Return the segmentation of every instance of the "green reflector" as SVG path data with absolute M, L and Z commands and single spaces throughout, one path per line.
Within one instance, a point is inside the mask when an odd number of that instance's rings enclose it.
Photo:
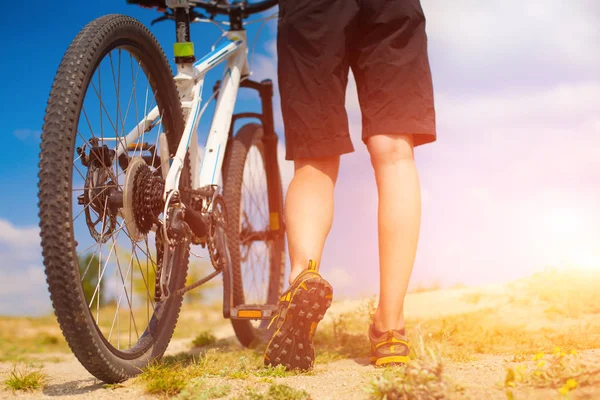
M 174 44 L 174 53 L 175 57 L 183 57 L 194 56 L 194 44 L 191 42 L 178 42 Z

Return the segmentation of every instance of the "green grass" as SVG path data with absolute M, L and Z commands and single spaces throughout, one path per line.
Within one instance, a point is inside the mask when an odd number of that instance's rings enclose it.
M 114 390 L 125 387 L 125 386 L 119 383 L 115 383 L 113 384 L 104 384 L 102 387 L 105 389 L 110 390 Z
M 155 363 L 144 369 L 144 370 L 138 379 L 144 383 L 146 393 L 168 396 L 173 396 L 179 394 L 185 387 L 188 380 L 181 364 L 159 363 Z
M 178 399 L 185 400 L 206 400 L 222 398 L 228 395 L 231 389 L 231 385 L 227 384 L 222 384 L 210 385 L 203 379 L 199 378 L 191 381 L 181 392 L 178 397 Z
M 5 388 L 14 391 L 12 392 L 21 391 L 30 392 L 41 389 L 45 386 L 48 378 L 44 373 L 38 370 L 31 370 L 26 367 L 24 368 L 14 367 L 12 371 L 10 372 L 8 377 L 4 382 Z
M 53 316 L 36 318 L 25 317 L 0 317 L 0 362 L 24 362 L 33 361 L 31 355 L 37 355 L 47 353 L 67 353 L 69 349 L 61 333 L 57 323 Z
M 188 365 L 193 363 L 197 361 L 201 356 L 185 352 L 181 352 L 174 355 L 164 356 L 161 361 L 161 363 L 166 364 L 177 364 Z
M 262 393 L 254 388 L 247 389 L 246 392 L 236 398 L 238 400 L 310 400 L 311 398 L 307 391 L 295 389 L 285 384 L 272 384 L 266 392 Z
M 441 399 L 447 398 L 448 388 L 448 384 L 443 380 L 440 368 L 435 367 L 431 369 L 424 367 L 416 367 L 412 363 L 410 369 L 407 368 L 394 370 L 387 370 L 371 382 L 368 392 L 371 400 L 418 400 Z
M 209 331 L 204 331 L 197 335 L 195 339 L 191 342 L 194 347 L 203 347 L 208 346 L 214 344 L 217 340 L 214 334 L 213 334 Z
M 503 383 L 508 396 L 514 396 L 514 390 L 524 387 L 545 388 L 551 388 L 557 390 L 559 395 L 566 396 L 576 389 L 583 386 L 595 386 L 600 384 L 600 366 L 588 364 L 582 361 L 577 351 L 564 351 L 558 347 L 550 355 L 540 352 L 533 356 L 532 361 L 527 363 L 521 363 L 507 369 L 507 373 Z
M 444 373 L 444 360 L 431 346 L 427 345 L 422 337 L 418 337 L 414 342 L 413 355 L 410 362 L 403 366 L 386 368 L 378 376 L 373 379 L 367 389 L 370 400 L 431 400 L 447 399 L 450 393 L 462 390 L 460 386 L 456 385 L 448 380 Z
M 286 370 L 284 366 L 280 365 L 276 367 L 264 367 L 257 370 L 254 374 L 255 376 L 260 377 L 269 377 L 276 378 L 288 376 L 290 375 L 290 372 Z
M 146 393 L 168 396 L 173 396 L 186 391 L 193 392 L 187 388 L 187 382 L 194 381 L 200 382 L 207 379 L 224 379 L 241 381 L 238 385 L 242 385 L 247 381 L 256 381 L 303 374 L 314 374 L 310 372 L 285 371 L 283 366 L 272 368 L 263 366 L 262 350 L 246 349 L 234 344 L 223 344 L 223 347 L 212 347 L 199 354 L 194 356 L 187 353 L 181 353 L 174 356 L 166 357 L 161 361 L 148 366 L 138 378 L 145 388 Z

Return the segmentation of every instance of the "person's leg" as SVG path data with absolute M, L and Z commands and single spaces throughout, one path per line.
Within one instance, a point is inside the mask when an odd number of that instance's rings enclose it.
M 315 355 L 313 341 L 317 326 L 333 301 L 333 289 L 317 270 L 326 237 L 331 227 L 333 216 L 333 193 L 338 171 L 340 155 L 353 151 L 344 104 L 349 65 L 348 55 L 349 39 L 357 24 L 358 2 L 343 0 L 316 1 L 310 0 L 281 0 L 278 27 L 278 77 L 285 134 L 286 159 L 295 161 L 295 176 L 288 189 L 286 204 L 286 227 L 292 266 L 290 286 L 280 297 L 277 310 L 270 323 L 274 330 L 264 354 L 264 365 L 306 370 L 313 367 Z
M 378 215 L 378 231 L 380 266 L 380 297 L 374 320 L 374 328 L 380 332 L 404 328 L 403 304 L 415 258 L 420 227 L 421 205 L 419 180 L 413 152 L 413 139 L 411 135 L 375 135 L 366 140 L 377 184 L 379 198 Z
M 362 0 L 361 5 L 361 30 L 350 57 L 351 67 L 355 76 L 362 114 L 363 132 L 362 137 L 369 150 L 378 188 L 379 199 L 378 222 L 380 269 L 380 299 L 374 320 L 374 327 L 378 332 L 404 328 L 403 304 L 415 258 L 420 226 L 420 186 L 413 153 L 414 147 L 435 141 L 436 137 L 432 80 L 427 51 L 426 20 L 419 0 Z M 385 355 L 378 354 L 381 366 L 387 363 Z M 390 346 L 390 353 L 398 352 L 398 346 Z
M 288 188 L 285 208 L 286 218 L 286 226 L 291 265 L 290 283 L 307 267 L 309 260 L 313 260 L 319 265 L 326 238 L 332 226 L 334 209 L 334 188 L 339 168 L 339 156 L 332 157 L 295 160 L 295 174 Z
M 313 339 L 318 324 L 323 318 L 333 299 L 333 288 L 319 273 L 316 269 L 320 260 L 325 241 L 331 227 L 333 218 L 333 202 L 334 188 L 339 166 L 339 156 L 315 158 L 300 158 L 295 161 L 295 174 L 288 190 L 286 205 L 286 227 L 292 267 L 289 287 L 280 298 L 277 311 L 270 324 L 275 324 L 274 333 L 265 350 L 264 363 L 268 366 L 282 365 L 287 369 L 310 370 L 314 364 L 315 354 Z
M 312 259 L 319 265 L 326 237 L 330 230 L 333 218 L 333 194 L 338 172 L 340 155 L 354 151 L 349 133 L 347 116 L 345 108 L 345 96 L 349 70 L 348 47 L 357 23 L 358 3 L 345 0 L 314 1 L 310 0 L 281 0 L 280 5 L 280 16 L 278 26 L 278 78 L 285 135 L 286 159 L 295 162 L 295 175 L 288 188 L 285 208 L 287 237 L 291 263 L 290 284 Z

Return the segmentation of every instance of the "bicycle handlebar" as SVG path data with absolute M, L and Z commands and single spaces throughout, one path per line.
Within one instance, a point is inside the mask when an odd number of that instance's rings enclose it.
M 152 8 L 156 7 L 160 10 L 163 10 L 167 8 L 165 0 L 126 0 L 127 5 L 128 4 L 133 4 L 138 5 L 142 7 L 148 8 Z
M 217 14 L 228 15 L 234 8 L 240 8 L 244 14 L 249 15 L 259 13 L 273 7 L 278 4 L 278 0 L 265 0 L 258 3 L 247 4 L 245 3 L 238 3 L 231 5 L 212 2 L 209 3 L 202 1 L 191 0 L 190 2 L 193 6 L 201 8 L 211 14 Z
M 213 1 L 208 2 L 199 0 L 190 0 L 189 2 L 192 7 L 198 7 L 203 9 L 210 14 L 214 15 L 218 14 L 225 15 L 229 15 L 233 10 L 240 11 L 245 15 L 249 15 L 259 13 L 273 7 L 278 4 L 278 0 L 266 0 L 256 3 L 248 4 L 244 2 L 231 4 L 223 4 L 219 2 Z M 156 7 L 160 10 L 163 10 L 167 8 L 166 0 L 127 0 L 127 4 L 136 4 L 148 8 L 152 8 Z

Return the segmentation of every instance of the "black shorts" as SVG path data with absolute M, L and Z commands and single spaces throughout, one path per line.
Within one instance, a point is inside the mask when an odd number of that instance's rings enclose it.
M 362 138 L 365 143 L 368 137 L 379 134 L 413 134 L 415 146 L 436 140 L 432 81 L 427 51 L 427 39 L 425 31 L 425 18 L 419 0 L 280 0 L 280 13 L 278 31 L 278 74 L 283 118 L 285 129 L 287 160 L 340 155 L 354 150 L 349 134 L 345 102 L 345 93 L 350 67 L 355 77 L 362 114 Z

